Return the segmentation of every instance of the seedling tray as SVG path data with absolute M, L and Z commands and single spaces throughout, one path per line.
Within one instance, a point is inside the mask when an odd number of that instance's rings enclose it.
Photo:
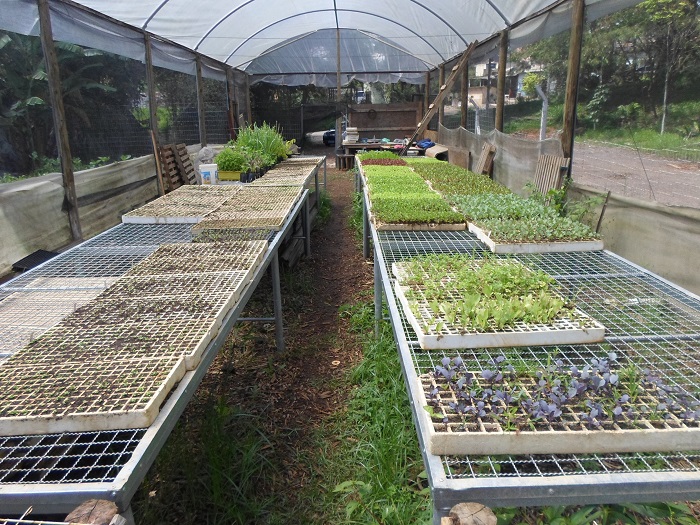
M 462 231 L 466 229 L 466 222 L 452 223 L 427 223 L 423 222 L 409 223 L 384 223 L 379 220 L 372 211 L 371 200 L 367 187 L 367 180 L 364 178 L 364 192 L 368 205 L 368 217 L 375 227 L 376 231 Z
M 474 233 L 479 240 L 486 244 L 493 253 L 504 254 L 518 254 L 539 253 L 562 252 L 574 252 L 602 250 L 604 246 L 603 240 L 597 239 L 586 241 L 573 241 L 530 243 L 504 243 L 493 241 L 485 230 L 472 223 L 468 223 L 468 228 L 470 232 Z
M 431 408 L 434 415 L 425 410 L 419 411 L 419 417 L 424 418 L 424 427 L 427 431 L 427 447 L 433 455 L 563 454 L 584 453 L 641 452 L 697 450 L 700 437 L 700 429 L 695 421 L 686 423 L 672 414 L 666 418 L 650 419 L 639 419 L 633 422 L 607 422 L 599 429 L 590 429 L 575 408 L 562 406 L 562 415 L 550 424 L 546 420 L 533 421 L 524 409 L 517 409 L 507 424 L 506 416 L 479 416 L 472 413 L 459 414 L 449 406 L 459 402 L 452 390 L 445 387 L 446 381 L 441 378 L 437 380 L 430 374 L 423 374 L 419 379 L 424 407 L 429 406 L 428 400 L 437 386 L 441 386 L 436 407 L 434 400 Z M 635 406 L 640 410 L 643 406 L 652 414 L 661 401 L 649 390 L 638 397 Z M 536 388 L 536 380 L 532 378 L 518 378 L 516 386 L 527 392 Z M 477 388 L 489 388 L 488 384 L 475 372 Z M 485 406 L 487 414 L 492 413 L 492 407 L 488 402 Z
M 235 303 L 228 292 L 196 296 L 179 296 L 150 298 L 142 298 L 138 297 L 119 300 L 95 300 L 84 306 L 63 320 L 62 325 L 78 328 L 87 329 L 97 328 L 102 326 L 126 324 L 136 324 L 145 320 L 149 322 L 166 323 L 177 322 L 186 320 L 201 325 L 210 324 L 212 329 L 218 329 L 225 316 Z
M 605 327 L 577 309 L 570 310 L 563 316 L 547 324 L 527 324 L 521 321 L 502 328 L 493 325 L 489 331 L 479 331 L 458 326 L 449 320 L 444 312 L 434 310 L 421 287 L 403 285 L 404 272 L 400 264 L 393 263 L 392 270 L 397 279 L 395 283 L 396 294 L 408 320 L 416 333 L 420 347 L 424 349 L 442 349 L 547 345 L 589 343 L 602 341 L 605 334 Z M 443 283 L 445 298 L 460 300 L 448 283 Z M 412 299 L 408 300 L 407 293 L 412 294 Z
M 306 185 L 310 177 L 309 174 L 302 175 L 282 174 L 273 174 L 269 173 L 249 184 L 253 187 L 260 186 L 302 186 Z
M 249 241 L 262 240 L 269 244 L 277 233 L 275 230 L 267 229 L 245 228 L 237 228 L 233 229 L 205 229 L 198 231 L 191 241 L 194 243 L 224 243 L 234 241 Z
M 221 272 L 240 270 L 254 270 L 259 265 L 263 258 L 268 246 L 267 241 L 235 241 L 207 244 L 203 243 L 162 245 L 148 257 L 132 268 L 126 275 L 131 276 L 162 275 L 192 273 Z
M 89 362 L 110 359 L 154 358 L 163 359 L 175 357 L 184 358 L 187 370 L 196 368 L 207 345 L 218 332 L 214 327 L 214 319 L 189 319 L 185 318 L 164 321 L 130 320 L 120 324 L 104 325 L 89 329 L 62 323 L 49 330 L 38 339 L 12 356 L 15 363 L 40 366 L 65 362 Z
M 250 280 L 251 272 L 246 270 L 225 272 L 214 272 L 199 274 L 183 274 L 163 276 L 151 276 L 123 277 L 99 296 L 99 300 L 116 300 L 132 298 L 161 298 L 177 296 L 197 297 L 223 293 L 230 295 L 232 301 L 237 301 L 243 289 Z
M 81 362 L 73 361 L 49 364 L 25 366 L 9 359 L 0 366 L 0 435 L 5 436 L 67 432 L 83 432 L 129 428 L 146 428 L 153 422 L 168 393 L 185 374 L 185 364 L 183 358 L 160 358 L 107 359 Z
M 0 301 L 0 354 L 9 354 L 13 353 L 38 337 L 65 317 L 94 298 L 102 290 L 90 290 L 70 291 L 66 290 L 54 291 L 24 291 L 11 293 Z
M 196 226 L 192 231 L 196 232 L 207 229 L 219 229 L 260 227 L 277 230 L 281 229 L 289 214 L 304 190 L 300 187 L 279 186 L 275 187 L 252 187 L 246 186 L 238 194 Z
M 195 223 L 200 221 L 208 214 L 215 210 L 240 190 L 238 186 L 182 186 L 176 190 L 124 215 L 122 219 L 122 223 L 159 224 Z

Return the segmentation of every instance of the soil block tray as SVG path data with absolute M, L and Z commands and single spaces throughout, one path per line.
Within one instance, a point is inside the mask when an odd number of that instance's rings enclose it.
M 584 453 L 641 452 L 696 450 L 700 439 L 700 428 L 696 421 L 685 421 L 672 414 L 665 417 L 654 417 L 661 402 L 652 390 L 645 391 L 637 397 L 634 405 L 637 411 L 646 410 L 650 416 L 629 421 L 622 418 L 617 421 L 611 420 L 596 428 L 590 428 L 581 409 L 561 405 L 561 415 L 549 422 L 544 417 L 534 421 L 521 405 L 511 403 L 509 412 L 502 401 L 487 402 L 477 407 L 456 396 L 454 390 L 448 387 L 445 379 L 425 374 L 419 377 L 424 409 L 419 411 L 427 431 L 427 446 L 431 453 L 437 455 L 563 454 Z M 510 386 L 507 381 L 498 387 L 511 392 L 522 392 L 519 403 L 530 397 L 525 393 L 537 390 L 537 378 L 516 378 Z M 478 372 L 473 372 L 474 381 L 468 389 L 482 391 L 491 387 Z M 461 404 L 463 413 L 453 409 Z M 493 414 L 500 410 L 499 416 Z
M 225 243 L 233 241 L 249 241 L 262 240 L 269 244 L 276 234 L 275 230 L 268 229 L 246 228 L 236 228 L 232 229 L 204 229 L 197 232 L 192 239 L 192 243 Z
M 93 299 L 101 291 L 100 289 L 74 291 L 23 291 L 11 293 L 0 302 L 0 354 L 11 354 L 23 347 L 38 337 L 47 330 L 58 323 L 65 317 Z
M 311 175 L 273 175 L 268 174 L 250 183 L 250 187 L 263 186 L 305 186 Z
M 200 221 L 208 214 L 215 210 L 240 190 L 239 186 L 182 186 L 176 190 L 122 216 L 122 223 L 153 224 L 163 224 L 196 223 Z
M 191 230 L 195 232 L 207 229 L 220 229 L 262 227 L 279 231 L 293 208 L 304 190 L 300 187 L 276 186 L 252 187 L 246 186 L 235 196 Z
M 234 304 L 230 294 L 226 293 L 216 293 L 196 297 L 184 296 L 178 296 L 151 298 L 136 297 L 117 300 L 94 300 L 76 311 L 62 321 L 62 326 L 88 329 L 111 325 L 130 324 L 136 324 L 142 320 L 147 320 L 158 323 L 168 323 L 186 320 L 190 322 L 210 324 L 212 329 L 218 329 L 225 316 Z
M 157 250 L 130 270 L 125 276 L 162 275 L 192 273 L 221 272 L 239 270 L 254 270 L 261 263 L 268 246 L 267 241 L 235 241 L 207 244 L 202 243 L 161 245 Z
M 212 272 L 200 274 L 183 274 L 163 276 L 123 277 L 99 296 L 99 300 L 117 300 L 131 298 L 161 298 L 177 296 L 185 296 L 193 298 L 222 293 L 229 294 L 232 301 L 237 301 L 243 289 L 250 280 L 252 272 L 245 270 L 225 272 Z
M 5 436 L 67 432 L 83 432 L 131 428 L 146 428 L 153 422 L 169 392 L 185 374 L 185 364 L 182 358 L 160 358 L 105 359 L 94 361 L 72 361 L 39 366 L 15 364 L 10 357 L 0 368 L 0 435 Z
M 400 263 L 394 263 L 392 270 L 397 279 L 395 283 L 396 294 L 407 318 L 414 330 L 421 348 L 426 349 L 444 349 L 546 345 L 592 343 L 602 341 L 605 334 L 604 326 L 577 309 L 570 310 L 563 316 L 547 324 L 532 324 L 517 322 L 510 326 L 499 328 L 492 324 L 492 329 L 487 332 L 464 328 L 448 320 L 444 312 L 435 310 L 420 287 L 403 285 L 404 271 Z M 443 285 L 445 297 L 456 302 L 462 300 L 451 289 L 448 283 Z M 409 301 L 407 294 L 412 296 Z
M 89 329 L 65 324 L 60 324 L 49 330 L 38 339 L 10 357 L 13 362 L 31 365 L 55 364 L 66 361 L 96 361 L 108 359 L 151 358 L 165 359 L 173 357 L 184 358 L 187 370 L 196 368 L 207 345 L 218 332 L 214 327 L 215 319 L 184 319 L 161 321 L 135 320 L 113 325 L 103 325 Z
M 549 242 L 525 243 L 504 243 L 493 241 L 485 230 L 472 223 L 468 223 L 468 228 L 470 232 L 474 233 L 479 240 L 486 244 L 493 253 L 504 254 L 522 254 L 535 253 L 568 252 L 595 251 L 604 249 L 604 244 L 602 240 L 596 239 L 585 241 L 571 241 Z

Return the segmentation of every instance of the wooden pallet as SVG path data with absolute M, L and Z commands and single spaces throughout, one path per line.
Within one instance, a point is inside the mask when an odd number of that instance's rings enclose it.
M 546 195 L 552 189 L 560 189 L 562 186 L 564 175 L 568 170 L 570 162 L 569 158 L 552 155 L 539 155 L 536 170 L 534 182 L 541 194 Z
M 195 170 L 187 151 L 186 144 L 169 144 L 165 145 L 160 148 L 161 164 L 162 176 L 164 183 L 166 193 L 174 190 L 184 185 L 193 185 L 197 184 Z
M 487 142 L 482 146 L 482 151 L 476 166 L 473 172 L 479 174 L 485 174 L 490 176 L 492 171 L 494 158 L 495 158 L 496 148 L 495 146 Z

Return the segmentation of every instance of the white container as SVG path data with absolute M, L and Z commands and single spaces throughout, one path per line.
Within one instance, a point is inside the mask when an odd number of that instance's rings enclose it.
M 217 164 L 200 164 L 199 168 L 201 179 L 203 185 L 214 184 L 214 185 L 218 184 L 218 169 Z

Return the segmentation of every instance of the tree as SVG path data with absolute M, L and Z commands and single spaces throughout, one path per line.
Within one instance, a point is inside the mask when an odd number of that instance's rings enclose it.
M 674 75 L 682 72 L 687 65 L 696 61 L 700 56 L 700 32 L 697 19 L 698 5 L 694 0 L 647 0 L 639 6 L 647 14 L 647 33 L 650 37 L 650 43 L 656 54 L 658 63 L 663 72 L 663 92 L 662 113 L 660 131 L 662 135 L 665 131 L 665 125 L 668 112 L 669 93 Z

